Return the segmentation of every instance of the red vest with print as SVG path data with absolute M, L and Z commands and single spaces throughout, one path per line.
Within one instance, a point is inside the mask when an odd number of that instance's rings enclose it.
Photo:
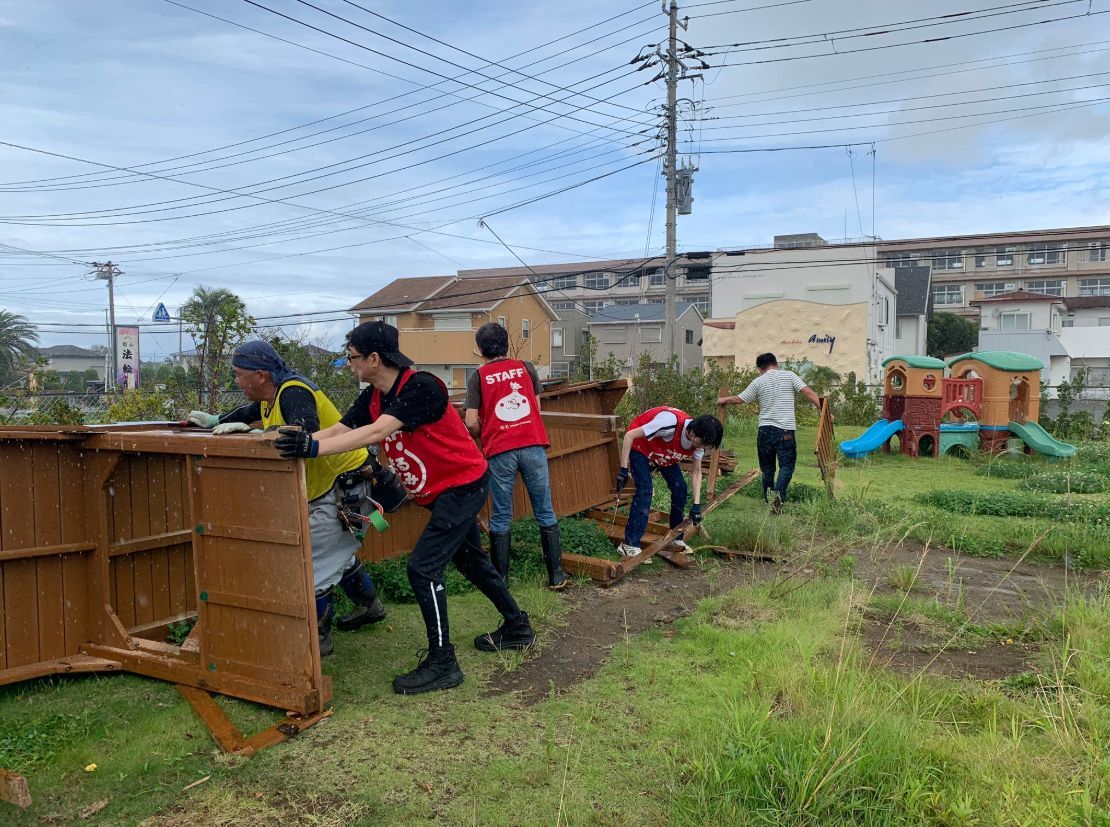
M 531 378 L 523 362 L 512 359 L 500 359 L 478 368 L 481 390 L 480 408 L 482 451 L 487 458 L 514 449 L 535 446 L 547 447 L 550 443 L 540 415 L 540 409 Z
M 671 439 L 637 437 L 632 444 L 632 448 L 647 456 L 651 462 L 658 466 L 666 466 L 673 465 L 691 457 L 696 449 L 692 447 L 687 449 L 682 446 L 681 438 L 685 424 L 692 418 L 682 410 L 665 406 L 660 406 L 646 411 L 633 419 L 629 426 L 629 431 L 651 422 L 659 413 L 668 412 L 675 414 L 677 418 L 677 425 Z
M 474 482 L 483 476 L 487 468 L 487 462 L 467 430 L 457 410 L 449 404 L 446 412 L 440 420 L 416 427 L 412 432 L 398 430 L 382 442 L 382 450 L 389 459 L 403 486 L 417 504 L 430 507 L 438 496 L 448 489 Z M 376 420 L 381 412 L 381 392 L 375 389 L 369 406 L 372 419 Z M 406 369 L 398 387 L 398 394 L 415 372 Z M 443 382 L 435 378 L 446 396 L 447 391 Z

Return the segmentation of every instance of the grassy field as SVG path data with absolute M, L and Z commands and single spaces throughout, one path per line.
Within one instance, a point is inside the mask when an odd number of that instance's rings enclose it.
M 0 803 L 1 824 L 314 825 L 413 824 L 1110 825 L 1110 586 L 1103 584 L 1003 623 L 975 621 L 916 586 L 913 566 L 891 567 L 883 594 L 853 578 L 852 556 L 911 537 L 984 555 L 1007 554 L 1107 569 L 1106 523 L 948 513 L 917 499 L 937 491 L 969 491 L 985 504 L 995 492 L 1067 497 L 1024 487 L 1026 476 L 984 476 L 985 463 L 881 457 L 839 469 L 835 503 L 824 500 L 806 431 L 802 431 L 798 479 L 801 498 L 776 518 L 754 497 L 738 496 L 706 520 L 713 544 L 774 549 L 786 574 L 703 600 L 689 616 L 619 643 L 596 675 L 533 704 L 488 691 L 521 660 L 476 652 L 468 641 L 498 622 L 492 607 L 474 592 L 452 596 L 452 628 L 467 681 L 457 691 L 410 698 L 392 695 L 389 679 L 412 666 L 422 626 L 415 606 L 395 603 L 381 628 L 337 636 L 337 655 L 324 663 L 335 682 L 335 715 L 292 741 L 246 760 L 224 757 L 171 685 L 129 676 L 39 681 L 0 689 L 0 766 L 27 774 L 36 803 L 24 813 Z M 924 668 L 907 672 L 878 667 L 869 634 L 878 622 L 900 634 L 901 621 L 928 627 L 940 651 L 1024 643 L 1034 655 L 1032 668 L 999 681 L 951 680 Z M 531 573 L 513 588 L 545 640 L 568 616 L 567 601 L 545 591 Z M 240 701 L 219 701 L 243 730 L 254 731 L 275 722 L 275 712 Z M 741 470 L 754 465 L 754 428 L 733 422 L 729 433 Z M 705 577 L 721 577 L 725 565 L 701 554 Z M 1107 456 L 1093 447 L 1083 467 L 1097 469 Z M 1076 494 L 1085 501 L 1105 503 L 1106 494 Z M 666 566 L 651 572 L 663 586 Z

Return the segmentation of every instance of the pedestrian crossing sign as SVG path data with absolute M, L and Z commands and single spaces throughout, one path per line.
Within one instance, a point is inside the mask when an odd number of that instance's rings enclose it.
M 165 305 L 160 302 L 153 314 L 153 320 L 157 322 L 170 322 L 171 318 Z

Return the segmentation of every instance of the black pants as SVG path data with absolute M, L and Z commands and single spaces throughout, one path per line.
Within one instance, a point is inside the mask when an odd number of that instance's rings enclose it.
M 766 499 L 768 490 L 775 490 L 782 500 L 786 501 L 787 489 L 795 469 L 797 454 L 795 432 L 782 429 L 775 426 L 759 426 L 757 436 L 757 449 L 759 462 L 762 473 L 764 497 Z M 778 464 L 778 480 L 775 479 L 776 459 Z
M 476 516 L 488 498 L 488 472 L 478 482 L 447 490 L 439 495 L 432 506 L 429 523 L 417 541 L 408 563 L 408 578 L 425 621 L 430 651 L 450 644 L 444 574 L 449 561 L 491 601 L 506 620 L 516 619 L 520 611 L 505 582 L 497 572 L 483 549 Z

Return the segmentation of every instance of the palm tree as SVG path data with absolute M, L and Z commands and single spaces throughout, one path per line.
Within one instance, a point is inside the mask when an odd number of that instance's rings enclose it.
M 24 317 L 6 310 L 0 309 L 0 379 L 6 379 L 24 363 L 33 363 L 37 356 L 36 345 L 39 340 L 37 329 Z
M 246 311 L 245 305 L 237 295 L 227 289 L 198 286 L 183 305 L 180 314 L 197 346 L 198 366 L 202 393 L 206 391 L 208 400 L 213 404 L 216 400 L 219 387 L 226 382 L 231 353 L 253 328 L 254 320 Z

